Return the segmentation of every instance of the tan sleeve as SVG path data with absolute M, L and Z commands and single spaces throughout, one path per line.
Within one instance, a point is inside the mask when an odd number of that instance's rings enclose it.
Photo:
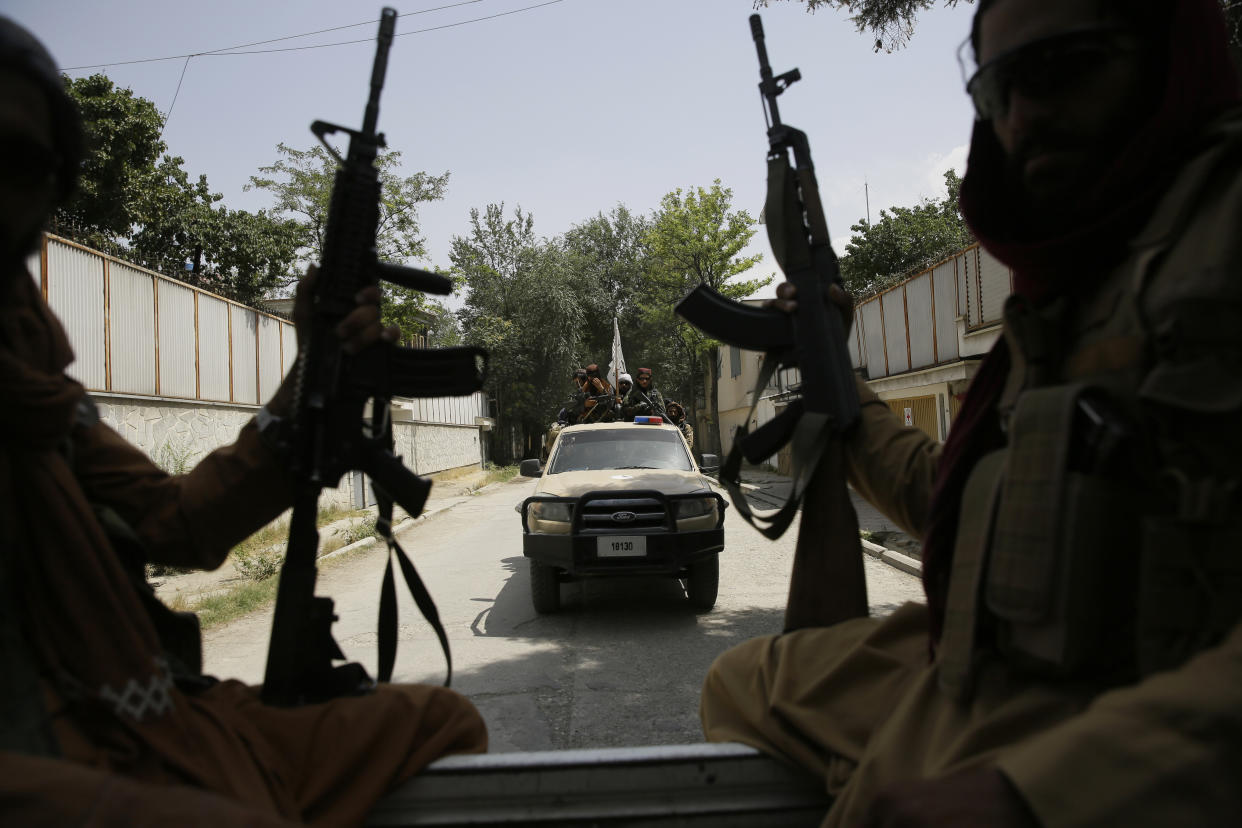
M 1045 826 L 1144 825 L 1234 825 L 1242 811 L 1242 667 L 1242 626 L 1238 625 L 1223 644 L 1200 654 L 1175 671 L 1154 674 L 1138 684 L 1100 695 L 1085 712 L 1024 743 L 997 762 Z
M 846 457 L 850 484 L 866 499 L 910 535 L 921 538 L 926 528 L 931 494 L 942 445 L 919 429 L 905 426 L 891 409 L 859 378 L 857 384 L 861 407 L 860 421 L 846 442 Z
M 215 450 L 184 476 L 170 476 L 156 466 L 147 456 L 102 422 L 78 434 L 75 444 L 75 462 L 78 478 L 90 499 L 112 508 L 133 527 L 145 544 L 149 562 L 176 566 L 213 569 L 221 564 L 234 545 L 270 521 L 292 504 L 291 483 L 272 452 L 260 441 L 253 420 L 242 429 L 235 443 Z

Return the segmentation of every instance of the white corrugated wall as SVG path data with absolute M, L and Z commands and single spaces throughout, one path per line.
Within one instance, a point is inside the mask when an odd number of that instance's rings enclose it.
M 279 320 L 266 316 L 258 316 L 259 380 L 259 399 L 264 402 L 271 398 L 280 384 L 282 378 L 281 361 L 282 344 Z
M 230 401 L 229 336 L 229 304 L 220 299 L 200 293 L 198 297 L 198 355 L 200 386 L 199 391 L 200 398 L 207 400 Z
M 159 312 L 159 393 L 163 396 L 193 399 L 197 396 L 195 339 L 196 331 L 194 312 L 194 290 L 160 278 L 156 283 Z
M 112 260 L 109 267 L 108 308 L 108 323 L 111 365 L 111 390 L 115 392 L 144 395 L 157 395 L 156 377 L 155 287 L 154 276 Z
M 64 326 L 75 354 L 75 360 L 66 373 L 90 389 L 106 389 L 105 342 L 104 259 L 60 242 L 50 241 L 48 245 L 48 304 Z
M 904 289 L 906 298 L 911 370 L 929 367 L 936 363 L 936 351 L 934 346 L 931 271 L 918 275 L 907 283 Z
M 231 326 L 232 348 L 232 401 L 259 405 L 257 382 L 256 312 L 237 305 L 229 305 Z
M 909 370 L 905 314 L 902 288 L 898 288 L 882 295 L 881 302 L 883 310 L 888 361 L 888 374 L 897 374 Z

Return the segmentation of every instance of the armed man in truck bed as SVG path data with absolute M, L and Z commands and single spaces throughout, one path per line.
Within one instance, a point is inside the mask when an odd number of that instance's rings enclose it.
M 1014 270 L 1015 292 L 1005 307 L 1003 336 L 983 361 L 944 447 L 902 422 L 861 382 L 862 417 L 845 444 L 852 486 L 907 531 L 922 537 L 926 604 L 908 604 L 883 621 L 865 618 L 750 641 L 720 656 L 705 682 L 700 710 L 708 739 L 749 743 L 820 774 L 835 801 L 824 825 L 1219 825 L 1236 823 L 1242 809 L 1242 486 L 1242 115 L 1219 0 L 980 0 L 962 58 L 977 115 L 961 197 L 961 210 L 981 244 Z M 776 303 L 784 310 L 819 297 L 797 296 L 786 282 Z M 834 288 L 828 294 L 849 319 L 848 300 Z
M 380 684 L 371 693 L 296 707 L 266 707 L 255 688 L 196 674 L 197 627 L 174 643 L 161 636 L 173 627 L 167 609 L 153 605 L 142 574 L 145 561 L 181 567 L 218 567 L 233 545 L 287 509 L 292 497 L 286 471 L 252 420 L 235 443 L 211 454 L 186 476 L 171 477 L 102 423 L 81 386 L 63 373 L 74 357 L 63 330 L 44 302 L 24 263 L 52 209 L 72 191 L 82 151 L 82 131 L 51 56 L 26 30 L 0 16 L 0 258 L 0 561 L 0 690 L 0 811 L 9 825 L 215 825 L 359 824 L 379 796 L 442 754 L 486 750 L 486 728 L 470 701 L 443 687 Z M 396 337 L 379 323 L 378 290 L 369 290 L 337 329 L 347 353 Z M 291 405 L 288 380 L 265 407 L 276 418 Z M 305 320 L 308 278 L 300 288 L 296 319 Z

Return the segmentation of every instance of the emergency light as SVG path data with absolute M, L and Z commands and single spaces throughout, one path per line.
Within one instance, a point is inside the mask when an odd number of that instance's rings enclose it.
M 659 425 L 663 423 L 663 418 L 659 416 L 647 416 L 636 416 L 633 421 L 637 424 L 650 424 Z

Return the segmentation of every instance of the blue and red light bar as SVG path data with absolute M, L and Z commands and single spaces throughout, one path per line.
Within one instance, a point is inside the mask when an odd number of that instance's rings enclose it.
M 634 419 L 634 423 L 639 424 L 650 424 L 659 425 L 663 423 L 663 418 L 659 416 L 645 416 L 636 416 Z

